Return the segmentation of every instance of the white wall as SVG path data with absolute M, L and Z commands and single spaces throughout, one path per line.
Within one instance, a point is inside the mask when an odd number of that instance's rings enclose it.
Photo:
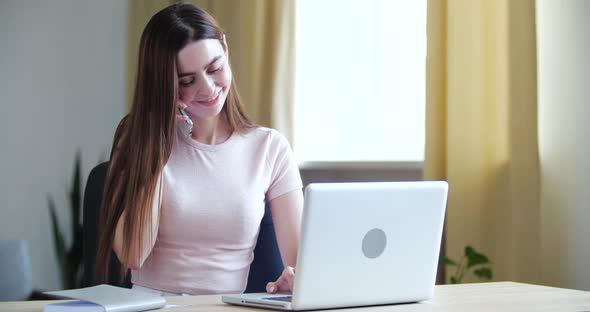
M 537 0 L 538 85 L 539 121 L 539 138 L 542 174 L 542 245 L 543 280 L 551 285 L 590 290 L 590 137 L 590 48 L 590 1 L 580 0 L 559 1 L 549 0 Z
M 66 196 L 70 183 L 75 152 L 78 148 L 82 151 L 84 184 L 91 167 L 109 155 L 111 142 L 115 127 L 124 113 L 125 102 L 125 70 L 127 19 L 127 2 L 118 0 L 100 1 L 83 1 L 67 0 L 35 1 L 1 0 L 0 5 L 0 239 L 27 239 L 29 243 L 34 287 L 45 290 L 61 287 L 55 255 L 46 197 L 49 193 L 56 199 L 63 230 L 69 230 L 69 208 Z M 66 241 L 72 241 L 69 233 Z

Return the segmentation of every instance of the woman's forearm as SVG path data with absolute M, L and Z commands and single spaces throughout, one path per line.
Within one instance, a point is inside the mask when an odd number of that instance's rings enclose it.
M 277 241 L 284 265 L 294 267 L 296 266 L 298 245 L 300 233 L 301 220 L 303 207 L 303 195 L 301 190 L 297 190 L 283 195 L 276 198 L 270 202 Z
M 115 237 L 113 243 L 113 249 L 119 260 L 122 263 L 126 266 L 134 270 L 139 270 L 151 252 L 155 243 L 157 237 L 159 220 L 160 196 L 161 181 L 158 180 L 154 194 L 154 199 L 152 205 L 151 225 L 144 227 L 144 232 L 139 234 L 139 239 L 132 239 L 127 243 L 124 236 L 127 213 L 124 211 L 118 221 L 115 232 Z M 126 260 L 123 250 L 127 250 L 128 254 Z M 139 242 L 142 246 L 136 246 Z

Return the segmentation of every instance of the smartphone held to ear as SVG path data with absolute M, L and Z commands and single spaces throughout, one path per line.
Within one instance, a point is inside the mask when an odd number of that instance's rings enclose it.
M 189 135 L 192 135 L 193 127 L 193 123 L 192 121 L 184 109 L 178 108 L 181 115 L 185 116 L 187 118 L 185 121 L 187 125 Z

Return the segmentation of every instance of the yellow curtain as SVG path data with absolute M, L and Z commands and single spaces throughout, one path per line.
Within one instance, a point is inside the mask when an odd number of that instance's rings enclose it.
M 452 258 L 459 258 L 468 244 L 487 255 L 493 263 L 494 280 L 514 280 L 533 283 L 540 281 L 540 184 L 537 136 L 536 73 L 536 56 L 534 0 L 428 0 L 428 20 L 426 145 L 424 176 L 426 180 L 448 180 L 450 188 L 445 230 L 445 254 Z M 447 280 L 453 268 L 447 269 Z
M 172 0 L 128 0 L 128 18 L 127 41 L 127 82 L 126 111 L 129 111 L 131 107 L 135 83 L 137 67 L 139 46 L 141 35 L 150 18 L 156 13 L 167 6 L 175 2 Z
M 294 87 L 294 30 L 295 6 L 294 1 L 252 0 L 245 1 L 237 0 L 192 0 L 191 2 L 210 13 L 219 23 L 226 33 L 232 70 L 244 105 L 249 115 L 259 124 L 277 129 L 285 135 L 288 139 L 292 138 L 293 95 Z M 149 19 L 155 12 L 175 1 L 152 1 L 130 0 L 129 50 L 130 55 L 129 84 L 131 94 L 137 57 L 137 49 L 141 32 Z

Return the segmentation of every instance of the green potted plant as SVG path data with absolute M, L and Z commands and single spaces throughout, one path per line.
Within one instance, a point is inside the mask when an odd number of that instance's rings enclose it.
M 68 196 L 70 207 L 71 222 L 72 244 L 69 248 L 66 246 L 64 236 L 60 230 L 54 201 L 52 196 L 48 194 L 48 203 L 51 217 L 53 234 L 58 262 L 61 272 L 63 287 L 67 289 L 76 288 L 80 286 L 81 280 L 82 246 L 82 228 L 81 219 L 82 203 L 81 158 L 79 150 L 76 154 L 74 166 L 74 171 Z
M 441 256 L 438 264 L 443 265 L 455 267 L 455 272 L 450 277 L 450 282 L 453 284 L 461 283 L 466 273 L 471 272 L 473 275 L 482 280 L 491 280 L 493 275 L 492 270 L 490 266 L 491 262 L 489 261 L 488 257 L 483 254 L 478 252 L 472 247 L 468 245 L 464 250 L 464 255 L 457 261 L 455 261 L 446 256 Z

